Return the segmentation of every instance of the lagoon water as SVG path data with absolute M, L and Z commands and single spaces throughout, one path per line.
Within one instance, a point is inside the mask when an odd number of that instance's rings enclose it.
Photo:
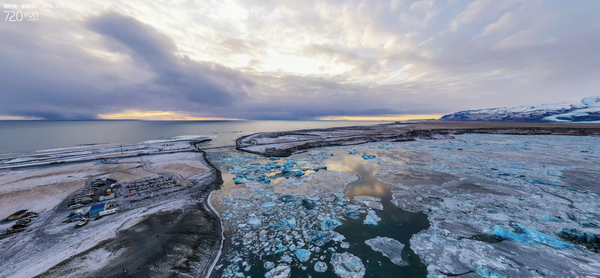
M 0 154 L 30 152 L 41 150 L 91 144 L 133 144 L 149 140 L 166 139 L 178 136 L 191 135 L 201 135 L 212 136 L 213 141 L 208 146 L 233 146 L 237 137 L 250 133 L 259 132 L 345 126 L 379 124 L 385 122 L 343 121 L 0 121 Z

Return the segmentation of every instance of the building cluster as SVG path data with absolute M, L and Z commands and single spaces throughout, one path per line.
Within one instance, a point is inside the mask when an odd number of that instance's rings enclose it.
M 64 222 L 73 222 L 78 221 L 77 227 L 87 224 L 89 218 L 96 218 L 111 214 L 118 212 L 117 203 L 115 202 L 105 202 L 114 199 L 116 196 L 115 189 L 119 188 L 119 185 L 115 179 L 108 178 L 106 179 L 97 179 L 91 182 L 90 188 L 84 190 L 76 196 L 72 197 L 68 203 L 69 208 L 71 211 L 67 217 L 69 218 Z M 85 205 L 96 202 L 89 208 L 83 208 Z
M 154 198 L 161 194 L 165 193 L 169 189 L 179 186 L 176 180 L 171 177 L 167 176 L 160 175 L 136 180 L 135 181 L 121 182 L 119 184 L 124 190 L 124 198 L 130 198 L 131 203 L 143 200 L 148 199 Z

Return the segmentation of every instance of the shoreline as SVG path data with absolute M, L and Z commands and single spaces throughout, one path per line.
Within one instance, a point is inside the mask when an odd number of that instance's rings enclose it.
M 533 123 L 463 122 L 423 122 L 416 124 L 408 124 L 398 122 L 394 123 L 364 126 L 341 127 L 320 129 L 311 129 L 276 132 L 261 132 L 239 137 L 236 141 L 236 150 L 262 155 L 268 157 L 285 157 L 314 148 L 332 146 L 345 146 L 376 142 L 393 142 L 412 141 L 421 139 L 428 140 L 450 138 L 454 135 L 467 134 L 471 133 L 476 134 L 536 135 L 556 135 L 589 136 L 600 135 L 600 124 Z

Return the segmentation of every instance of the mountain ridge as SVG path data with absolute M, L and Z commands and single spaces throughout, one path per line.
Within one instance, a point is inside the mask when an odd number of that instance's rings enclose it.
M 487 109 L 467 110 L 461 111 L 443 116 L 437 121 L 481 121 L 500 122 L 504 121 L 521 122 L 554 122 L 577 123 L 600 123 L 600 95 L 583 98 L 579 103 L 571 103 L 565 102 L 553 104 L 544 104 L 532 106 L 521 106 L 509 108 L 504 107 Z

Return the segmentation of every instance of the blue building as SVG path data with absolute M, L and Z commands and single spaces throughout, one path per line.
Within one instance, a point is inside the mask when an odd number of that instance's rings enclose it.
M 105 209 L 105 203 L 100 203 L 102 204 L 97 204 L 92 206 L 90 209 L 89 213 L 89 217 L 91 217 L 98 216 L 100 212 L 104 211 Z

